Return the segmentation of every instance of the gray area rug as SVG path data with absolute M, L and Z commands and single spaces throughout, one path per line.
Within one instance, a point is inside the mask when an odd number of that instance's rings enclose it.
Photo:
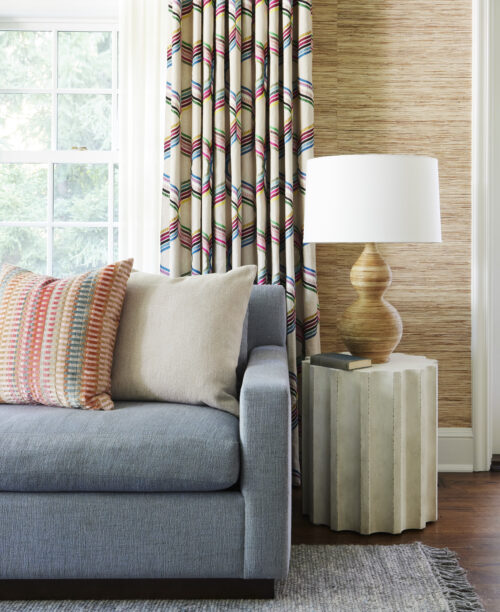
M 277 612 L 383 612 L 393 611 L 436 612 L 484 610 L 452 551 L 427 547 L 419 543 L 405 545 L 381 546 L 356 545 L 322 546 L 307 545 L 293 546 L 289 577 L 285 581 L 277 583 L 275 600 L 163 601 L 118 601 L 0 602 L 0 612 L 162 612 L 175 611 L 198 612 L 241 611 L 259 610 Z

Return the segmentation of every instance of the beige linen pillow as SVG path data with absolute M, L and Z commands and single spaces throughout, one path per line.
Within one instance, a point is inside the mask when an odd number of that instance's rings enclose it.
M 171 278 L 160 275 L 134 272 L 129 279 L 116 342 L 112 374 L 112 398 L 118 400 L 165 401 L 207 405 L 238 415 L 239 406 L 236 397 L 236 372 L 245 316 L 256 271 L 256 266 L 245 266 L 224 274 L 212 274 L 193 277 Z

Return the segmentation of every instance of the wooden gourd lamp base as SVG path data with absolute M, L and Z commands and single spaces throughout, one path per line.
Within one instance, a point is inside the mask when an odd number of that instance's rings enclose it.
M 401 339 L 403 326 L 399 313 L 383 296 L 391 284 L 392 274 L 389 266 L 379 252 L 375 243 L 366 243 L 363 252 L 353 266 L 350 275 L 351 282 L 358 294 L 357 300 L 346 309 L 340 318 L 338 326 L 343 341 L 352 355 L 371 359 L 373 363 L 386 363 Z

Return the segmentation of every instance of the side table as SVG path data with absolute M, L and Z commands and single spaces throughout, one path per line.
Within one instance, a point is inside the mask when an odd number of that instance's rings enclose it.
M 311 365 L 308 358 L 303 363 L 302 424 L 303 512 L 316 524 L 324 524 L 335 530 L 351 530 L 366 534 L 378 532 L 399 533 L 406 529 L 423 529 L 427 522 L 437 520 L 437 361 L 418 356 L 392 354 L 390 362 L 352 371 L 347 371 Z

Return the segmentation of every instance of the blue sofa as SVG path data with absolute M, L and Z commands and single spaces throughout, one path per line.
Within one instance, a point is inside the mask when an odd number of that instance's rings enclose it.
M 286 347 L 286 308 L 283 288 L 275 286 L 255 286 L 252 291 L 240 357 L 243 367 L 240 395 L 240 418 L 213 408 L 162 403 L 117 402 L 114 411 L 98 412 L 43 406 L 0 405 L 0 598 L 86 597 L 177 596 L 272 596 L 273 580 L 287 576 L 290 548 L 290 400 Z M 134 584 L 140 587 L 134 596 Z

